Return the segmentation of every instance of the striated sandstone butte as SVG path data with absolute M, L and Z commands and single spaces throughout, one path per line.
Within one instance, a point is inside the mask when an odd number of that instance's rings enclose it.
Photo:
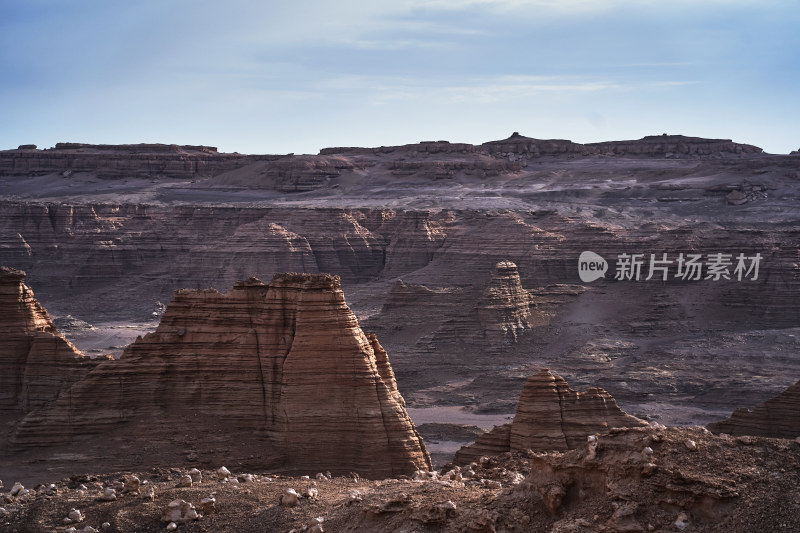
M 737 408 L 728 419 L 708 424 L 708 428 L 715 433 L 725 433 L 733 435 L 748 435 L 768 437 L 793 439 L 800 436 L 800 380 L 780 394 L 755 406 L 752 411 L 745 408 Z
M 304 473 L 328 470 L 341 473 L 353 471 L 369 477 L 393 476 L 432 466 L 424 445 L 407 413 L 385 351 L 374 336 L 365 336 L 345 301 L 338 276 L 323 274 L 276 274 L 269 286 L 254 278 L 236 284 L 230 292 L 182 289 L 176 292 L 156 331 L 128 346 L 119 361 L 108 361 L 68 390 L 51 407 L 30 413 L 21 423 L 11 441 L 18 447 L 52 446 L 68 440 L 94 435 L 112 435 L 142 440 L 143 435 L 154 454 L 170 446 L 170 436 L 187 435 L 185 444 L 203 453 L 206 442 L 215 441 L 215 446 L 233 446 L 230 459 L 245 456 L 252 464 Z
M 87 357 L 59 333 L 46 311 L 34 297 L 33 291 L 24 284 L 25 272 L 0 266 L 0 358 L 0 412 L 21 414 L 47 405 L 55 399 L 60 392 L 87 374 L 101 360 L 93 360 Z
M 528 379 L 521 393 L 515 416 L 511 423 L 499 426 L 478 438 L 475 443 L 461 448 L 456 454 L 454 462 L 458 464 L 467 464 L 484 455 L 494 455 L 510 451 L 524 451 L 530 449 L 544 451 L 563 451 L 585 446 L 586 436 L 616 427 L 645 427 L 647 423 L 622 411 L 608 392 L 601 388 L 590 388 L 583 392 L 577 392 L 571 389 L 563 378 L 544 369 Z

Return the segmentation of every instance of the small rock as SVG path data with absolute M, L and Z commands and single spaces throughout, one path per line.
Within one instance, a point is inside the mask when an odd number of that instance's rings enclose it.
M 19 482 L 16 482 L 12 487 L 10 491 L 11 496 L 16 496 L 21 492 L 23 491 L 25 487 Z
M 363 498 L 360 492 L 356 490 L 350 492 L 348 498 L 347 505 L 351 505 L 354 503 L 361 502 Z
M 502 488 L 502 484 L 498 481 L 486 479 L 481 479 L 480 482 L 484 487 L 492 489 L 500 489 Z
M 306 475 L 302 475 L 304 476 L 300 476 L 300 479 L 305 480 L 310 480 L 310 476 Z
M 155 499 L 155 490 L 153 485 L 148 484 L 145 487 L 142 491 L 142 494 L 143 498 L 148 499 L 152 501 Z
M 126 480 L 123 487 L 123 493 L 138 493 L 140 489 L 141 481 L 137 476 L 132 476 Z
M 320 472 L 316 474 L 316 479 L 319 480 L 325 480 L 329 479 L 325 474 Z M 0 487 L 2 486 L 1 484 Z
M 677 529 L 681 531 L 686 530 L 689 526 L 689 516 L 684 512 L 680 512 L 674 524 Z
M 418 481 L 430 481 L 438 479 L 438 473 L 434 471 L 417 470 L 413 476 L 411 480 Z
M 115 501 L 117 498 L 116 491 L 113 487 L 108 487 L 104 489 L 104 490 L 98 498 L 99 500 L 104 501 Z
M 82 514 L 79 510 L 72 508 L 68 514 L 68 518 L 74 522 L 81 522 L 84 518 Z
M 111 524 L 109 522 L 105 522 L 101 525 L 101 529 L 105 530 L 111 528 Z
M 244 474 L 237 477 L 238 481 L 243 483 L 250 482 L 254 482 L 255 480 L 254 476 L 251 474 Z
M 0 519 L 3 519 L 9 516 L 11 514 L 5 508 L 1 507 L 0 508 Z
M 642 457 L 647 460 L 648 460 L 652 457 L 654 452 L 653 452 L 652 448 L 648 446 L 643 449 L 642 453 Z
M 227 477 L 231 476 L 231 472 L 224 466 L 221 466 L 216 472 L 217 476 L 222 479 L 226 479 Z
M 684 444 L 685 444 L 686 448 L 691 451 L 696 451 L 697 449 L 697 445 L 695 441 L 690 439 L 687 439 Z
M 189 474 L 191 478 L 193 483 L 198 483 L 202 482 L 202 473 L 199 469 L 195 468 L 192 468 L 188 473 Z
M 293 489 L 287 489 L 284 493 L 280 495 L 279 500 L 280 505 L 286 507 L 293 507 L 297 505 L 299 498 L 299 494 Z
M 315 487 L 307 487 L 303 492 L 303 497 L 312 499 L 316 499 L 318 496 L 318 489 Z
M 192 487 L 193 480 L 192 476 L 188 474 L 182 475 L 178 482 L 177 487 L 182 488 Z
M 209 496 L 201 500 L 199 509 L 201 513 L 206 514 L 210 514 L 216 510 L 215 506 L 216 500 L 214 496 Z
M 196 510 L 192 504 L 181 499 L 170 502 L 162 515 L 162 521 L 165 522 L 183 523 L 198 519 L 198 515 Z
M 308 529 L 309 533 L 325 533 L 322 525 L 324 521 L 324 517 L 315 517 L 311 522 Z
M 173 522 L 170 522 L 166 527 L 167 531 L 174 531 L 176 530 L 178 526 L 177 523 Z

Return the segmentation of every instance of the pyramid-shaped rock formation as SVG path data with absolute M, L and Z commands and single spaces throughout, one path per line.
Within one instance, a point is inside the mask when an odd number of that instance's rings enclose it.
M 511 423 L 499 426 L 479 437 L 476 442 L 462 448 L 456 453 L 455 460 L 456 464 L 467 464 L 484 455 L 495 455 L 510 451 L 522 451 L 530 449 L 544 451 L 556 450 L 563 451 L 577 448 L 585 444 L 587 436 L 616 427 L 634 427 L 647 425 L 647 423 L 622 411 L 608 392 L 601 388 L 590 388 L 583 392 L 573 391 L 562 377 L 544 369 L 528 379 L 521 393 L 515 417 Z
M 800 437 L 800 380 L 779 395 L 755 406 L 752 411 L 745 408 L 736 409 L 729 418 L 719 422 L 710 423 L 707 427 L 714 433 L 725 433 L 733 435 L 746 435 L 792 439 Z
M 227 449 L 226 462 L 242 458 L 249 464 L 289 471 L 346 473 L 354 471 L 370 478 L 406 474 L 420 468 L 430 468 L 430 459 L 399 394 L 387 356 L 375 337 L 365 335 L 345 301 L 339 278 L 325 274 L 277 274 L 268 286 L 255 278 L 236 284 L 230 292 L 182 289 L 176 292 L 156 331 L 129 345 L 119 361 L 107 361 L 66 392 L 49 408 L 31 413 L 22 421 L 11 442 L 23 447 L 56 445 L 66 440 L 100 434 L 120 439 L 139 439 L 153 450 L 152 456 L 173 446 L 176 434 L 183 444 L 203 452 L 208 442 L 215 442 L 213 450 Z
M 43 307 L 34 297 L 33 291 L 24 284 L 25 272 L 0 266 L 0 411 L 7 417 L 20 416 L 24 413 L 47 405 L 55 399 L 60 392 L 86 375 L 101 360 L 93 360 L 85 355 L 60 334 Z

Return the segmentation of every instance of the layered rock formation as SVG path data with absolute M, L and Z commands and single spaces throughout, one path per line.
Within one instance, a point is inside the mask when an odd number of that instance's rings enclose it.
M 708 424 L 708 428 L 715 433 L 726 433 L 732 435 L 748 435 L 768 437 L 793 439 L 800 436 L 800 381 L 799 381 L 777 396 L 757 405 L 751 410 L 744 408 L 737 408 L 728 419 Z
M 93 360 L 87 357 L 59 333 L 46 311 L 34 297 L 33 291 L 24 284 L 25 272 L 0 266 L 0 410 L 7 413 L 26 412 L 48 405 L 65 389 L 86 375 L 101 360 Z
M 237 284 L 225 294 L 212 290 L 177 290 L 156 331 L 128 346 L 120 360 L 107 362 L 69 389 L 51 407 L 30 413 L 18 427 L 12 443 L 20 447 L 52 446 L 73 438 L 101 434 L 130 434 L 129 428 L 146 428 L 150 439 L 157 443 L 158 435 L 193 434 L 197 440 L 213 438 L 249 451 L 258 450 L 262 466 L 304 471 L 356 472 L 373 477 L 399 475 L 430 466 L 429 457 L 399 394 L 387 356 L 375 337 L 366 337 L 345 302 L 338 277 L 322 274 L 279 274 L 267 285 L 254 278 Z
M 463 447 L 456 453 L 455 460 L 456 464 L 467 464 L 484 455 L 494 455 L 510 451 L 524 451 L 530 449 L 543 451 L 575 449 L 585 445 L 587 436 L 617 427 L 645 427 L 647 423 L 622 411 L 611 396 L 601 388 L 591 388 L 581 393 L 571 389 L 563 378 L 545 369 L 530 377 L 524 386 L 513 421 L 509 424 L 502 425 L 483 435 L 473 444 Z

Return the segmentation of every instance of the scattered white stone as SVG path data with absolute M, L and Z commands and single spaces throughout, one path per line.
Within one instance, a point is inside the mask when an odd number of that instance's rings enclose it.
M 650 475 L 654 473 L 658 466 L 653 463 L 648 462 L 643 465 L 642 469 L 642 473 L 646 475 Z
M 585 458 L 590 461 L 596 458 L 597 451 L 597 447 L 599 443 L 596 435 L 589 435 L 587 438 L 587 452 Z
M 438 479 L 438 473 L 434 471 L 417 470 L 412 478 L 415 481 L 430 481 Z
M 1 490 L 4 486 L 2 480 L 0 480 L 0 488 Z
M 201 513 L 206 514 L 210 514 L 216 510 L 215 506 L 216 500 L 214 496 L 212 495 L 201 500 L 199 509 Z
M 99 533 L 98 530 L 93 527 L 89 525 L 86 525 L 83 529 L 77 530 L 77 533 Z
M 475 473 L 472 466 L 468 465 L 461 470 L 462 476 L 462 477 L 467 478 L 472 477 L 476 474 Z
M 173 522 L 170 522 L 166 527 L 167 531 L 174 531 L 176 530 L 178 526 L 177 523 Z
M 193 480 L 192 476 L 188 474 L 182 476 L 181 477 L 178 482 L 177 487 L 181 488 L 190 487 L 192 486 Z
M 181 499 L 179 500 L 175 500 L 169 503 L 162 516 L 162 521 L 165 522 L 183 523 L 198 519 L 198 513 L 192 504 Z
M 280 505 L 286 507 L 293 507 L 297 505 L 299 498 L 299 494 L 293 489 L 286 489 L 284 493 L 280 495 L 279 500 Z
M 112 487 L 108 487 L 104 489 L 104 490 L 98 498 L 99 500 L 106 501 L 115 501 L 117 498 L 116 490 Z
M 64 530 L 64 533 L 76 533 L 77 531 L 75 527 L 69 527 Z
M 303 497 L 308 498 L 314 499 L 317 498 L 319 493 L 317 488 L 315 487 L 307 487 L 303 492 Z
M 514 473 L 513 477 L 511 478 L 510 483 L 512 485 L 518 485 L 524 481 L 525 477 L 525 476 L 520 473 L 516 472 L 518 473 Z
M 249 474 L 245 474 L 238 476 L 238 481 L 244 483 L 250 482 L 254 482 L 255 480 L 254 476 L 253 475 L 248 473 Z
M 140 489 L 141 481 L 137 476 L 132 476 L 126 480 L 123 487 L 123 493 L 138 493 Z
M 690 439 L 687 439 L 684 444 L 688 450 L 693 451 L 697 450 L 697 445 L 695 441 Z
M 680 512 L 674 524 L 677 529 L 681 531 L 686 530 L 689 526 L 689 516 L 684 512 Z
M 360 492 L 356 490 L 350 492 L 348 498 L 347 505 L 351 505 L 354 503 L 361 502 L 363 498 Z
M 77 509 L 72 508 L 67 516 L 74 522 L 81 522 L 84 518 L 81 512 Z
M 304 476 L 300 476 L 300 479 L 305 480 L 310 480 L 310 476 L 306 475 L 302 475 Z
M 1 507 L 0 508 L 0 519 L 8 517 L 11 514 L 5 508 Z
M 111 528 L 111 524 L 109 522 L 105 522 L 101 525 L 101 529 L 106 530 L 104 529 L 109 529 Z
M 148 484 L 145 487 L 142 491 L 142 494 L 143 498 L 148 499 L 152 501 L 155 499 L 155 490 L 153 485 Z
M 230 476 L 231 476 L 231 472 L 224 466 L 222 466 L 218 469 L 217 469 L 216 473 L 218 477 L 224 479 Z
M 320 472 L 316 474 L 316 479 L 319 480 L 327 480 L 329 479 L 325 474 Z M 2 487 L 1 483 L 0 486 L 1 487 Z
M 490 462 L 490 458 L 487 456 L 482 456 L 479 460 L 479 464 L 482 466 L 486 466 Z
M 202 482 L 202 473 L 199 469 L 195 468 L 192 468 L 188 473 L 191 477 L 191 478 L 194 483 L 198 483 Z
M 642 457 L 647 460 L 648 460 L 652 457 L 654 453 L 652 448 L 648 446 L 644 448 L 642 452 Z
M 19 482 L 16 482 L 13 486 L 10 491 L 11 496 L 16 496 L 26 488 Z

